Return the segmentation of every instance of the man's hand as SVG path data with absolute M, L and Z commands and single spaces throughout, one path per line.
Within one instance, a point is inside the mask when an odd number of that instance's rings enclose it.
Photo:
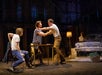
M 12 33 L 8 33 L 8 38 L 10 43 L 11 41 L 11 40 L 14 34 Z

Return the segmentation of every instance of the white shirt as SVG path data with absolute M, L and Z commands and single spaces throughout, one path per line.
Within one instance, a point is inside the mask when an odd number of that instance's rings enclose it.
M 54 37 L 60 36 L 60 33 L 58 27 L 54 24 L 51 26 L 49 27 L 53 30 L 51 30 L 53 34 Z
M 20 38 L 19 35 L 15 34 L 14 34 L 11 41 L 11 50 L 18 50 L 16 49 L 17 43 L 18 42 L 20 42 Z

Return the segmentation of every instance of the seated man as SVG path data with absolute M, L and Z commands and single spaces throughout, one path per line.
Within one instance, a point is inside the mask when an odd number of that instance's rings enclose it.
M 11 47 L 12 55 L 16 57 L 18 59 L 16 61 L 12 63 L 12 67 L 10 69 L 11 71 L 15 71 L 16 69 L 15 68 L 19 65 L 25 61 L 26 61 L 26 65 L 29 67 L 31 67 L 29 60 L 29 56 L 28 51 L 22 50 L 20 48 L 20 36 L 24 35 L 23 34 L 23 29 L 21 28 L 17 28 L 16 30 L 16 34 L 10 33 L 8 33 L 8 38 L 11 44 Z M 22 56 L 23 53 L 24 56 Z M 25 60 L 24 58 L 25 56 Z M 12 38 L 12 39 L 11 40 L 11 38 Z

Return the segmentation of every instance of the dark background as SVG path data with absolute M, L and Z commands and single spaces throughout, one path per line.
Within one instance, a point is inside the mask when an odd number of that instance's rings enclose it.
M 62 51 L 63 49 L 65 53 L 67 56 L 70 52 L 68 48 L 68 39 L 66 36 L 66 32 L 68 31 L 72 31 L 71 43 L 72 47 L 74 47 L 76 42 L 78 42 L 78 37 L 81 31 L 82 32 L 83 32 L 85 36 L 89 34 L 93 34 L 95 33 L 102 34 L 102 28 L 101 30 L 102 24 L 102 0 L 0 0 L 0 59 L 2 59 L 5 53 L 7 46 L 8 39 L 7 37 L 7 33 L 10 32 L 15 32 L 15 30 L 17 27 L 21 27 L 24 28 L 24 35 L 25 36 L 21 37 L 21 43 L 22 41 L 21 48 L 22 48 L 26 50 L 30 50 L 30 44 L 32 41 L 34 26 L 35 21 L 40 20 L 42 21 L 43 25 L 43 26 L 47 26 L 47 19 L 49 18 L 53 18 L 55 22 L 58 26 L 61 32 L 62 38 L 61 47 Z M 53 43 L 53 37 L 48 36 L 48 37 L 43 38 L 43 43 Z

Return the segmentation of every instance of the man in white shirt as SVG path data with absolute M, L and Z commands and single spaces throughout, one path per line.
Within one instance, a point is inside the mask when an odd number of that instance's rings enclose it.
M 59 50 L 61 39 L 62 39 L 61 36 L 60 32 L 56 24 L 54 24 L 54 20 L 52 19 L 48 19 L 48 23 L 49 27 L 44 27 L 40 29 L 43 30 L 50 30 L 44 34 L 46 35 L 45 36 L 52 34 L 53 34 L 54 40 L 54 46 L 53 46 L 56 52 L 56 55 L 54 57 L 55 61 L 54 59 L 55 64 L 58 64 L 59 63 L 58 58 L 60 58 L 60 64 L 63 64 L 64 60 L 65 61 L 63 53 L 62 54 L 60 48 Z
M 17 61 L 16 59 L 15 63 L 14 61 L 11 68 L 9 68 L 13 71 L 15 71 L 15 68 L 19 65 L 25 61 L 26 61 L 27 66 L 30 67 L 31 67 L 29 60 L 29 56 L 28 51 L 22 50 L 20 48 L 20 36 L 24 35 L 23 34 L 23 29 L 21 28 L 17 28 L 16 30 L 16 34 L 12 33 L 8 33 L 8 38 L 11 43 L 11 47 L 12 55 L 18 59 Z M 25 60 L 24 58 L 25 56 Z

